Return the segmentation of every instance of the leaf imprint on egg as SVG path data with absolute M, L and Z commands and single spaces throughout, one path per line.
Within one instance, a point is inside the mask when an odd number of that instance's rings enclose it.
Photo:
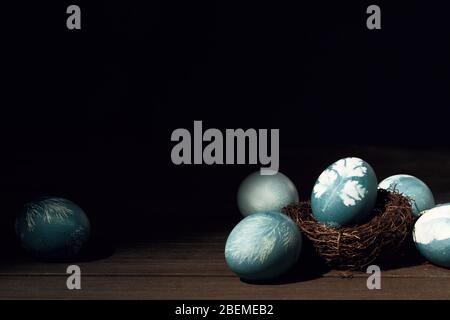
M 361 159 L 352 157 L 339 160 L 332 165 L 330 169 L 326 169 L 319 177 L 318 180 L 313 189 L 314 194 L 316 198 L 319 198 L 333 186 L 337 191 L 341 186 L 343 184 L 342 190 L 340 191 L 339 196 L 345 206 L 354 206 L 356 202 L 362 200 L 368 191 L 356 180 L 352 179 L 354 177 L 362 177 L 367 173 L 367 168 Z M 339 181 L 337 187 L 335 184 L 337 179 Z
M 48 198 L 40 201 L 27 203 L 24 207 L 27 226 L 29 231 L 33 231 L 36 223 L 35 218 L 42 217 L 44 221 L 51 225 L 54 220 L 62 220 L 73 214 L 73 211 L 67 207 L 68 201 L 64 199 L 60 198 Z
M 278 243 L 282 245 L 285 250 L 289 249 L 295 242 L 295 235 L 284 222 L 277 221 L 275 224 L 273 219 L 269 217 L 261 215 L 249 217 L 246 224 L 238 225 L 235 230 L 236 234 L 241 236 L 235 237 L 227 244 L 226 251 L 227 255 L 235 259 L 239 264 L 248 263 L 264 263 L 269 257 Z

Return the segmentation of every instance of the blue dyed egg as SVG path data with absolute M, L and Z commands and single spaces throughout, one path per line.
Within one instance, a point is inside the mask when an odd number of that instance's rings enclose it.
M 298 202 L 299 198 L 297 190 L 295 186 L 290 179 L 283 174 L 279 172 L 274 175 L 261 175 L 259 171 L 254 173 L 253 173 L 244 179 L 239 188 L 237 196 L 238 207 L 242 215 L 246 216 L 258 212 L 280 211 L 285 206 Z
M 413 234 L 414 241 L 418 250 L 426 259 L 435 264 L 446 267 L 450 267 L 450 204 L 445 204 L 425 211 L 415 223 Z
M 410 175 L 401 174 L 397 175 L 391 176 L 385 179 L 379 184 L 379 188 L 392 191 L 395 190 L 400 193 L 404 195 L 410 199 L 414 217 L 415 216 L 419 216 L 422 211 L 429 209 L 434 207 L 435 201 L 432 193 L 428 186 L 424 182 L 417 178 Z
M 321 173 L 314 186 L 311 198 L 311 202 L 312 212 L 317 221 L 333 227 L 345 226 L 363 222 L 371 216 L 377 197 L 377 178 L 371 166 L 366 162 L 358 158 L 352 157 L 348 157 L 337 161 L 329 166 L 326 170 Z
M 16 232 L 22 244 L 22 246 L 35 256 L 39 258 L 54 260 L 67 259 L 77 255 L 88 240 L 90 233 L 90 224 L 86 215 L 82 209 L 74 203 L 66 199 L 53 197 L 49 197 L 26 203 L 16 220 Z
M 302 239 L 301 234 L 296 224 L 287 216 L 281 213 L 275 212 L 253 214 L 243 219 L 232 231 L 227 240 L 225 250 L 225 255 L 226 261 L 231 270 L 241 278 L 248 280 L 266 280 L 276 278 L 292 267 L 298 259 L 302 245 Z

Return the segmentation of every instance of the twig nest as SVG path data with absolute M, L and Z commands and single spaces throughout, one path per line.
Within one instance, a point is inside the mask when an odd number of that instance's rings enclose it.
M 414 222 L 411 205 L 408 199 L 399 193 L 379 189 L 372 219 L 368 222 L 360 225 L 336 228 L 317 222 L 312 214 L 310 202 L 301 202 L 287 206 L 283 210 L 298 226 L 302 232 L 312 243 L 316 251 L 329 267 L 338 269 L 349 270 L 355 270 L 362 269 L 378 259 L 394 254 L 411 235 Z

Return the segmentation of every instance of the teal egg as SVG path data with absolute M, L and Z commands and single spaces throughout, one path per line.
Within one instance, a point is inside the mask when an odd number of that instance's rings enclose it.
M 415 216 L 419 216 L 422 211 L 435 207 L 435 202 L 434 197 L 430 189 L 424 182 L 417 178 L 413 176 L 404 174 L 399 174 L 397 175 L 391 176 L 385 179 L 379 184 L 379 188 L 392 191 L 395 190 L 400 193 L 406 196 L 410 199 L 414 217 Z
M 273 175 L 261 175 L 259 171 L 258 171 L 245 178 L 240 185 L 237 196 L 238 207 L 242 215 L 245 216 L 258 212 L 266 212 L 273 211 L 277 212 L 287 205 L 295 203 L 299 201 L 298 191 L 292 181 L 286 176 L 279 172 Z
M 48 197 L 26 203 L 16 220 L 16 233 L 20 240 L 23 247 L 36 257 L 44 259 L 55 260 L 61 260 L 71 258 L 77 255 L 88 240 L 90 233 L 90 224 L 88 218 L 82 209 L 74 203 L 66 199 L 52 197 Z
M 311 197 L 311 204 L 312 212 L 316 220 L 330 226 L 337 227 L 350 225 L 364 222 L 371 216 L 377 197 L 377 179 L 373 169 L 369 164 L 361 159 L 353 157 L 338 160 L 323 171 L 315 183 Z
M 245 218 L 239 223 L 235 227 L 230 234 L 226 242 L 225 251 L 225 258 L 228 265 L 233 272 L 237 274 L 240 278 L 248 280 L 267 280 L 275 278 L 279 276 L 291 268 L 297 261 L 301 251 L 302 245 L 302 237 L 300 231 L 295 223 L 287 216 L 278 212 L 266 212 L 253 214 Z
M 450 267 L 450 204 L 444 204 L 425 211 L 423 213 L 415 223 L 413 234 L 414 241 L 419 252 L 429 261 L 439 266 Z

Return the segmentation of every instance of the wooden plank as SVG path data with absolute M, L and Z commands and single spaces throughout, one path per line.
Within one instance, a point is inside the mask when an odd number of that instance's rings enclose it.
M 362 278 L 345 279 L 331 278 L 321 278 L 309 281 L 272 285 L 258 285 L 245 283 L 234 277 L 138 277 L 122 276 L 112 277 L 92 276 L 84 277 L 82 281 L 82 290 L 66 290 L 66 277 L 33 276 L 29 277 L 3 276 L 0 282 L 0 299 L 258 299 L 353 299 L 450 299 L 450 281 L 444 281 L 438 278 L 419 278 L 412 280 L 408 278 L 382 278 L 382 290 L 368 290 L 366 286 L 366 280 Z
M 342 278 L 343 274 L 338 271 L 311 274 L 307 269 L 293 272 L 288 276 L 275 282 L 257 285 L 242 282 L 226 266 L 223 251 L 227 233 L 208 234 L 187 236 L 180 240 L 173 239 L 161 241 L 139 243 L 118 248 L 112 255 L 101 259 L 77 263 L 82 269 L 82 291 L 69 291 L 66 287 L 66 268 L 69 263 L 47 263 L 37 262 L 23 255 L 0 264 L 0 299 L 170 299 L 450 299 L 450 270 L 427 264 L 416 264 L 406 261 L 402 267 L 382 271 L 382 290 L 367 290 L 366 283 L 368 274 L 361 272 L 352 273 L 352 278 Z
M 142 260 L 110 261 L 87 263 L 78 263 L 84 275 L 107 275 L 114 276 L 118 275 L 125 276 L 129 275 L 156 276 L 225 276 L 234 277 L 234 275 L 227 266 L 224 259 L 196 260 L 169 260 L 157 259 L 153 260 L 143 259 Z M 383 277 L 424 278 L 435 278 L 450 279 L 450 270 L 427 264 L 420 264 L 422 265 L 411 266 L 382 271 Z M 55 264 L 33 263 L 0 268 L 0 277 L 6 276 L 35 275 L 65 275 L 68 264 Z M 336 270 L 332 270 L 321 275 L 324 277 L 333 277 L 340 278 L 349 276 L 354 277 L 366 278 L 368 275 L 363 272 L 344 273 Z M 301 277 L 302 270 L 297 272 Z
M 186 243 L 182 242 L 158 243 L 141 243 L 129 248 L 120 248 L 112 255 L 104 259 L 74 263 L 80 266 L 84 275 L 109 275 L 113 276 L 120 275 L 125 276 L 129 275 L 174 276 L 234 276 L 227 266 L 223 254 L 223 242 L 193 242 Z M 47 263 L 37 262 L 26 257 L 0 265 L 0 276 L 21 275 L 65 275 L 66 269 L 69 263 Z M 383 271 L 383 277 L 390 277 L 431 278 L 437 277 L 450 279 L 450 270 L 423 263 L 417 265 L 405 263 L 404 266 Z M 341 278 L 344 273 L 337 271 L 329 271 L 322 276 Z M 354 272 L 351 276 L 365 278 L 368 274 L 361 272 Z M 304 270 L 299 270 L 300 277 L 302 272 L 310 273 L 307 266 Z

